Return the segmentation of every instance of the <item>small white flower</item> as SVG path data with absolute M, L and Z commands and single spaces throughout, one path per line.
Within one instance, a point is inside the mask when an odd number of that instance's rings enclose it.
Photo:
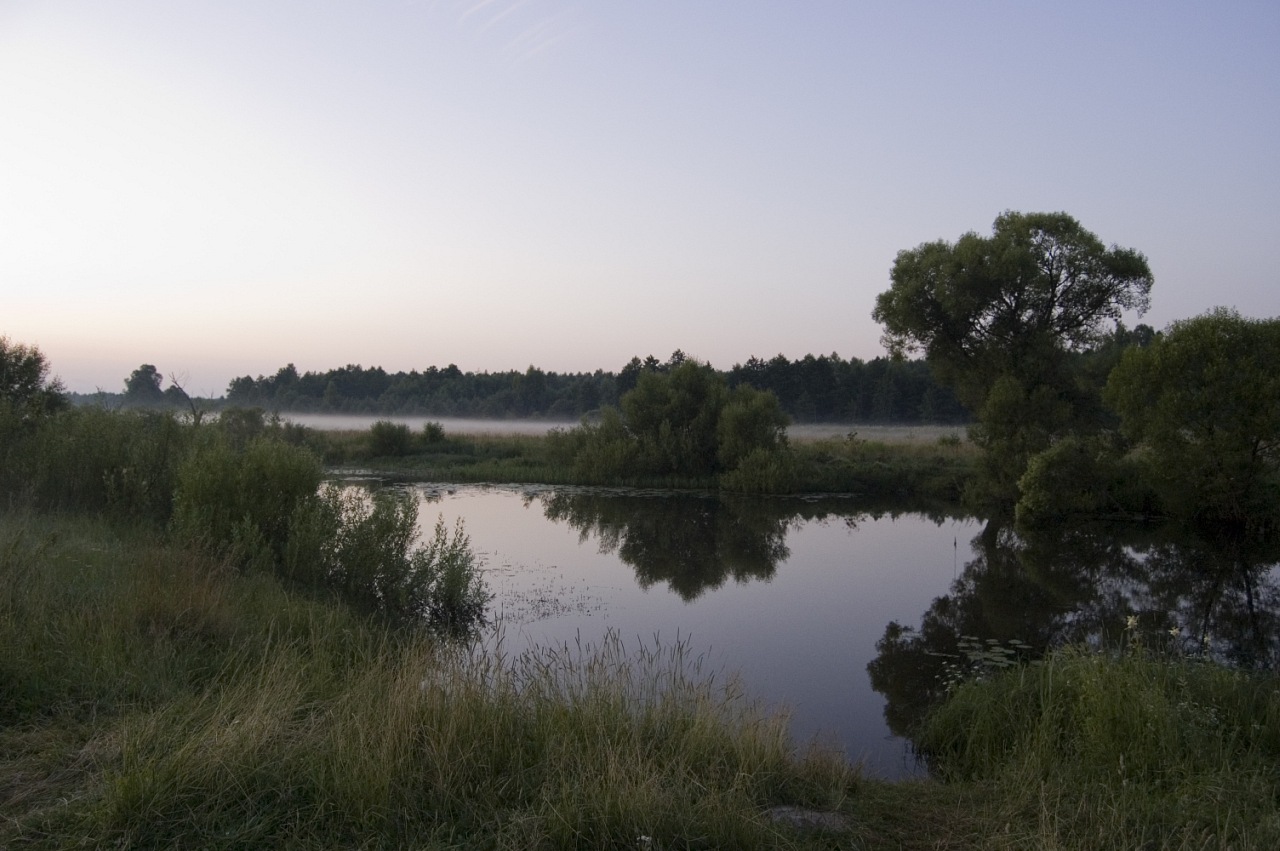
M 1126 617 L 1126 629 L 1131 631 L 1136 629 L 1138 625 L 1138 619 L 1137 615 L 1130 615 Z
M 1177 626 L 1172 626 L 1168 631 L 1169 635 L 1175 638 L 1181 636 L 1182 632 L 1181 628 Z

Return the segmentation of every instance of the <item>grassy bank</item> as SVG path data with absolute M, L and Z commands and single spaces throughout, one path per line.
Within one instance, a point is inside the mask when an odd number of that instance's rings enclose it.
M 1243 672 L 1196 660 L 1152 653 L 1135 644 L 1116 656 L 1071 649 L 1059 651 L 1037 665 L 1018 666 L 984 681 L 965 684 L 930 718 L 917 740 L 937 774 L 960 786 L 987 788 L 992 821 L 1005 825 L 1001 847 L 1120 849 L 1280 848 L 1280 681 L 1274 673 Z
M 148 532 L 92 520 L 5 515 L 0 520 L 0 847 L 420 847 L 635 847 L 642 835 L 655 847 L 778 847 L 794 838 L 763 815 L 769 804 L 839 807 L 856 783 L 843 761 L 823 753 L 794 754 L 783 721 L 754 712 L 729 682 L 712 684 L 676 646 L 639 651 L 616 643 L 558 652 L 467 652 L 422 633 L 395 631 L 340 604 L 290 591 L 265 572 L 242 573 L 204 554 L 167 544 Z
M 699 670 L 679 646 L 573 648 L 522 653 L 466 652 L 427 633 L 395 630 L 336 601 L 290 590 L 268 572 L 243 571 L 117 520 L 0 514 L 0 847 L 469 848 L 1268 848 L 1280 845 L 1280 696 L 1275 679 L 1135 651 L 1116 657 L 1070 651 L 959 688 L 921 737 L 940 780 L 888 784 L 864 780 L 831 754 L 794 750 L 782 719 L 757 713 L 728 681 Z M 810 834 L 770 820 L 768 808 L 782 803 L 839 812 L 848 820 L 843 831 Z
M 760 494 L 849 493 L 868 498 L 914 499 L 924 503 L 958 503 L 976 467 L 977 452 L 969 442 L 948 435 L 934 440 L 863 439 L 855 435 L 793 441 L 785 451 L 745 471 L 703 476 L 627 476 L 595 474 L 576 465 L 573 450 L 558 435 L 444 435 L 429 441 L 407 433 L 404 440 L 391 446 L 380 445 L 369 431 L 314 432 L 311 438 L 332 468 L 365 469 L 402 479 L 428 481 L 530 483 L 712 489 Z

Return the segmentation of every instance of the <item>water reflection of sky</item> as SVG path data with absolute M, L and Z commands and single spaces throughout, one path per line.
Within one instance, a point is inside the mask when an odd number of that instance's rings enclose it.
M 852 527 L 839 517 L 784 522 L 786 555 L 767 578 L 735 579 L 732 575 L 692 596 L 674 592 L 670 583 L 659 580 L 642 589 L 635 570 L 615 552 L 602 552 L 600 535 L 547 519 L 542 499 L 527 499 L 519 489 L 458 486 L 423 504 L 423 525 L 430 526 L 439 515 L 450 525 L 461 516 L 496 597 L 492 606 L 503 618 L 507 647 L 517 649 L 523 642 L 556 643 L 598 640 L 611 628 L 629 643 L 687 639 L 693 655 L 705 655 L 710 667 L 740 672 L 750 693 L 772 706 L 791 706 L 793 732 L 800 742 L 817 735 L 833 738 L 877 776 L 896 777 L 916 771 L 904 740 L 892 737 L 884 719 L 885 698 L 871 689 L 866 668 L 890 619 L 913 624 L 936 597 L 947 592 L 956 570 L 969 561 L 977 522 L 948 520 L 939 524 L 918 514 L 874 519 L 862 515 Z

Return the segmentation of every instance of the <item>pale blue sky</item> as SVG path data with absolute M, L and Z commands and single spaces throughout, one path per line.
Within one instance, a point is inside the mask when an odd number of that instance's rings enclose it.
M 188 391 L 220 395 L 234 375 L 271 373 L 289 361 L 313 371 L 354 363 L 397 370 L 455 363 L 464 370 L 618 370 L 633 354 L 665 356 L 678 347 L 723 369 L 754 355 L 829 353 L 870 358 L 882 353 L 870 311 L 899 249 L 988 228 L 1001 210 L 1068 211 L 1105 241 L 1144 251 L 1157 278 L 1148 322 L 1157 326 L 1225 304 L 1252 316 L 1280 315 L 1280 3 L 766 2 L 503 0 L 244 2 L 0 0 L 0 334 L 41 347 L 71 390 L 116 389 L 141 362 L 185 377 Z

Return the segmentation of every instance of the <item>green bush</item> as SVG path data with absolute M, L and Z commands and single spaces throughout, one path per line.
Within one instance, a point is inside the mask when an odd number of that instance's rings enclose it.
M 174 499 L 173 531 L 181 538 L 201 544 L 208 550 L 231 558 L 242 565 L 255 564 L 269 568 L 282 562 L 287 552 L 295 514 L 315 498 L 323 475 L 320 463 L 310 451 L 268 438 L 259 438 L 251 442 L 239 453 L 224 440 L 216 437 L 195 450 L 179 469 Z
M 215 422 L 216 426 L 225 436 L 233 448 L 242 449 L 266 433 L 268 425 L 265 413 L 262 408 L 250 408 L 230 407 L 219 412 Z
M 379 420 L 370 427 L 370 452 L 375 457 L 399 457 L 409 453 L 412 443 L 412 437 L 408 426 L 401 423 L 395 423 L 385 420 Z
M 309 585 L 330 590 L 351 606 L 401 625 L 424 624 L 440 632 L 465 635 L 483 624 L 488 594 L 460 521 L 451 535 L 439 520 L 430 541 L 416 549 L 418 504 L 411 494 L 388 490 L 367 493 L 361 490 L 327 485 L 316 500 L 293 515 L 292 540 L 282 564 L 286 576 Z
M 438 422 L 426 422 L 423 426 L 421 435 L 422 441 L 425 445 L 431 446 L 443 443 L 446 437 L 445 431 L 442 425 Z
M 1123 457 L 1106 436 L 1070 436 L 1060 440 L 1044 451 L 1032 456 L 1019 482 L 1020 497 L 1016 507 L 1017 522 L 1026 528 L 1043 528 L 1070 518 L 1094 518 L 1141 513 L 1155 497 L 1145 484 L 1140 469 L 1132 459 Z
M 60 380 L 49 376 L 49 363 L 37 347 L 12 342 L 7 336 L 0 336 L 0 420 L 13 419 L 19 422 L 39 420 L 67 407 L 68 399 Z
M 785 450 L 787 421 L 774 394 L 743 386 L 728 391 L 722 378 L 708 366 L 688 358 L 667 372 L 644 372 L 633 389 L 622 396 L 619 409 L 603 408 L 600 421 L 551 437 L 552 458 L 572 458 L 575 478 L 588 483 L 609 484 L 678 479 L 712 481 L 715 475 L 732 470 L 754 453 L 771 453 Z
M 796 458 L 789 452 L 756 448 L 741 459 L 735 468 L 721 475 L 719 481 L 722 489 L 738 493 L 751 494 L 784 494 L 794 492 L 797 480 Z
M 775 396 L 771 393 L 757 390 L 746 385 L 740 385 L 732 390 L 718 417 L 716 430 L 717 438 L 717 459 L 721 470 L 733 470 L 747 458 L 760 453 L 774 453 L 787 447 L 786 429 L 788 420 Z

